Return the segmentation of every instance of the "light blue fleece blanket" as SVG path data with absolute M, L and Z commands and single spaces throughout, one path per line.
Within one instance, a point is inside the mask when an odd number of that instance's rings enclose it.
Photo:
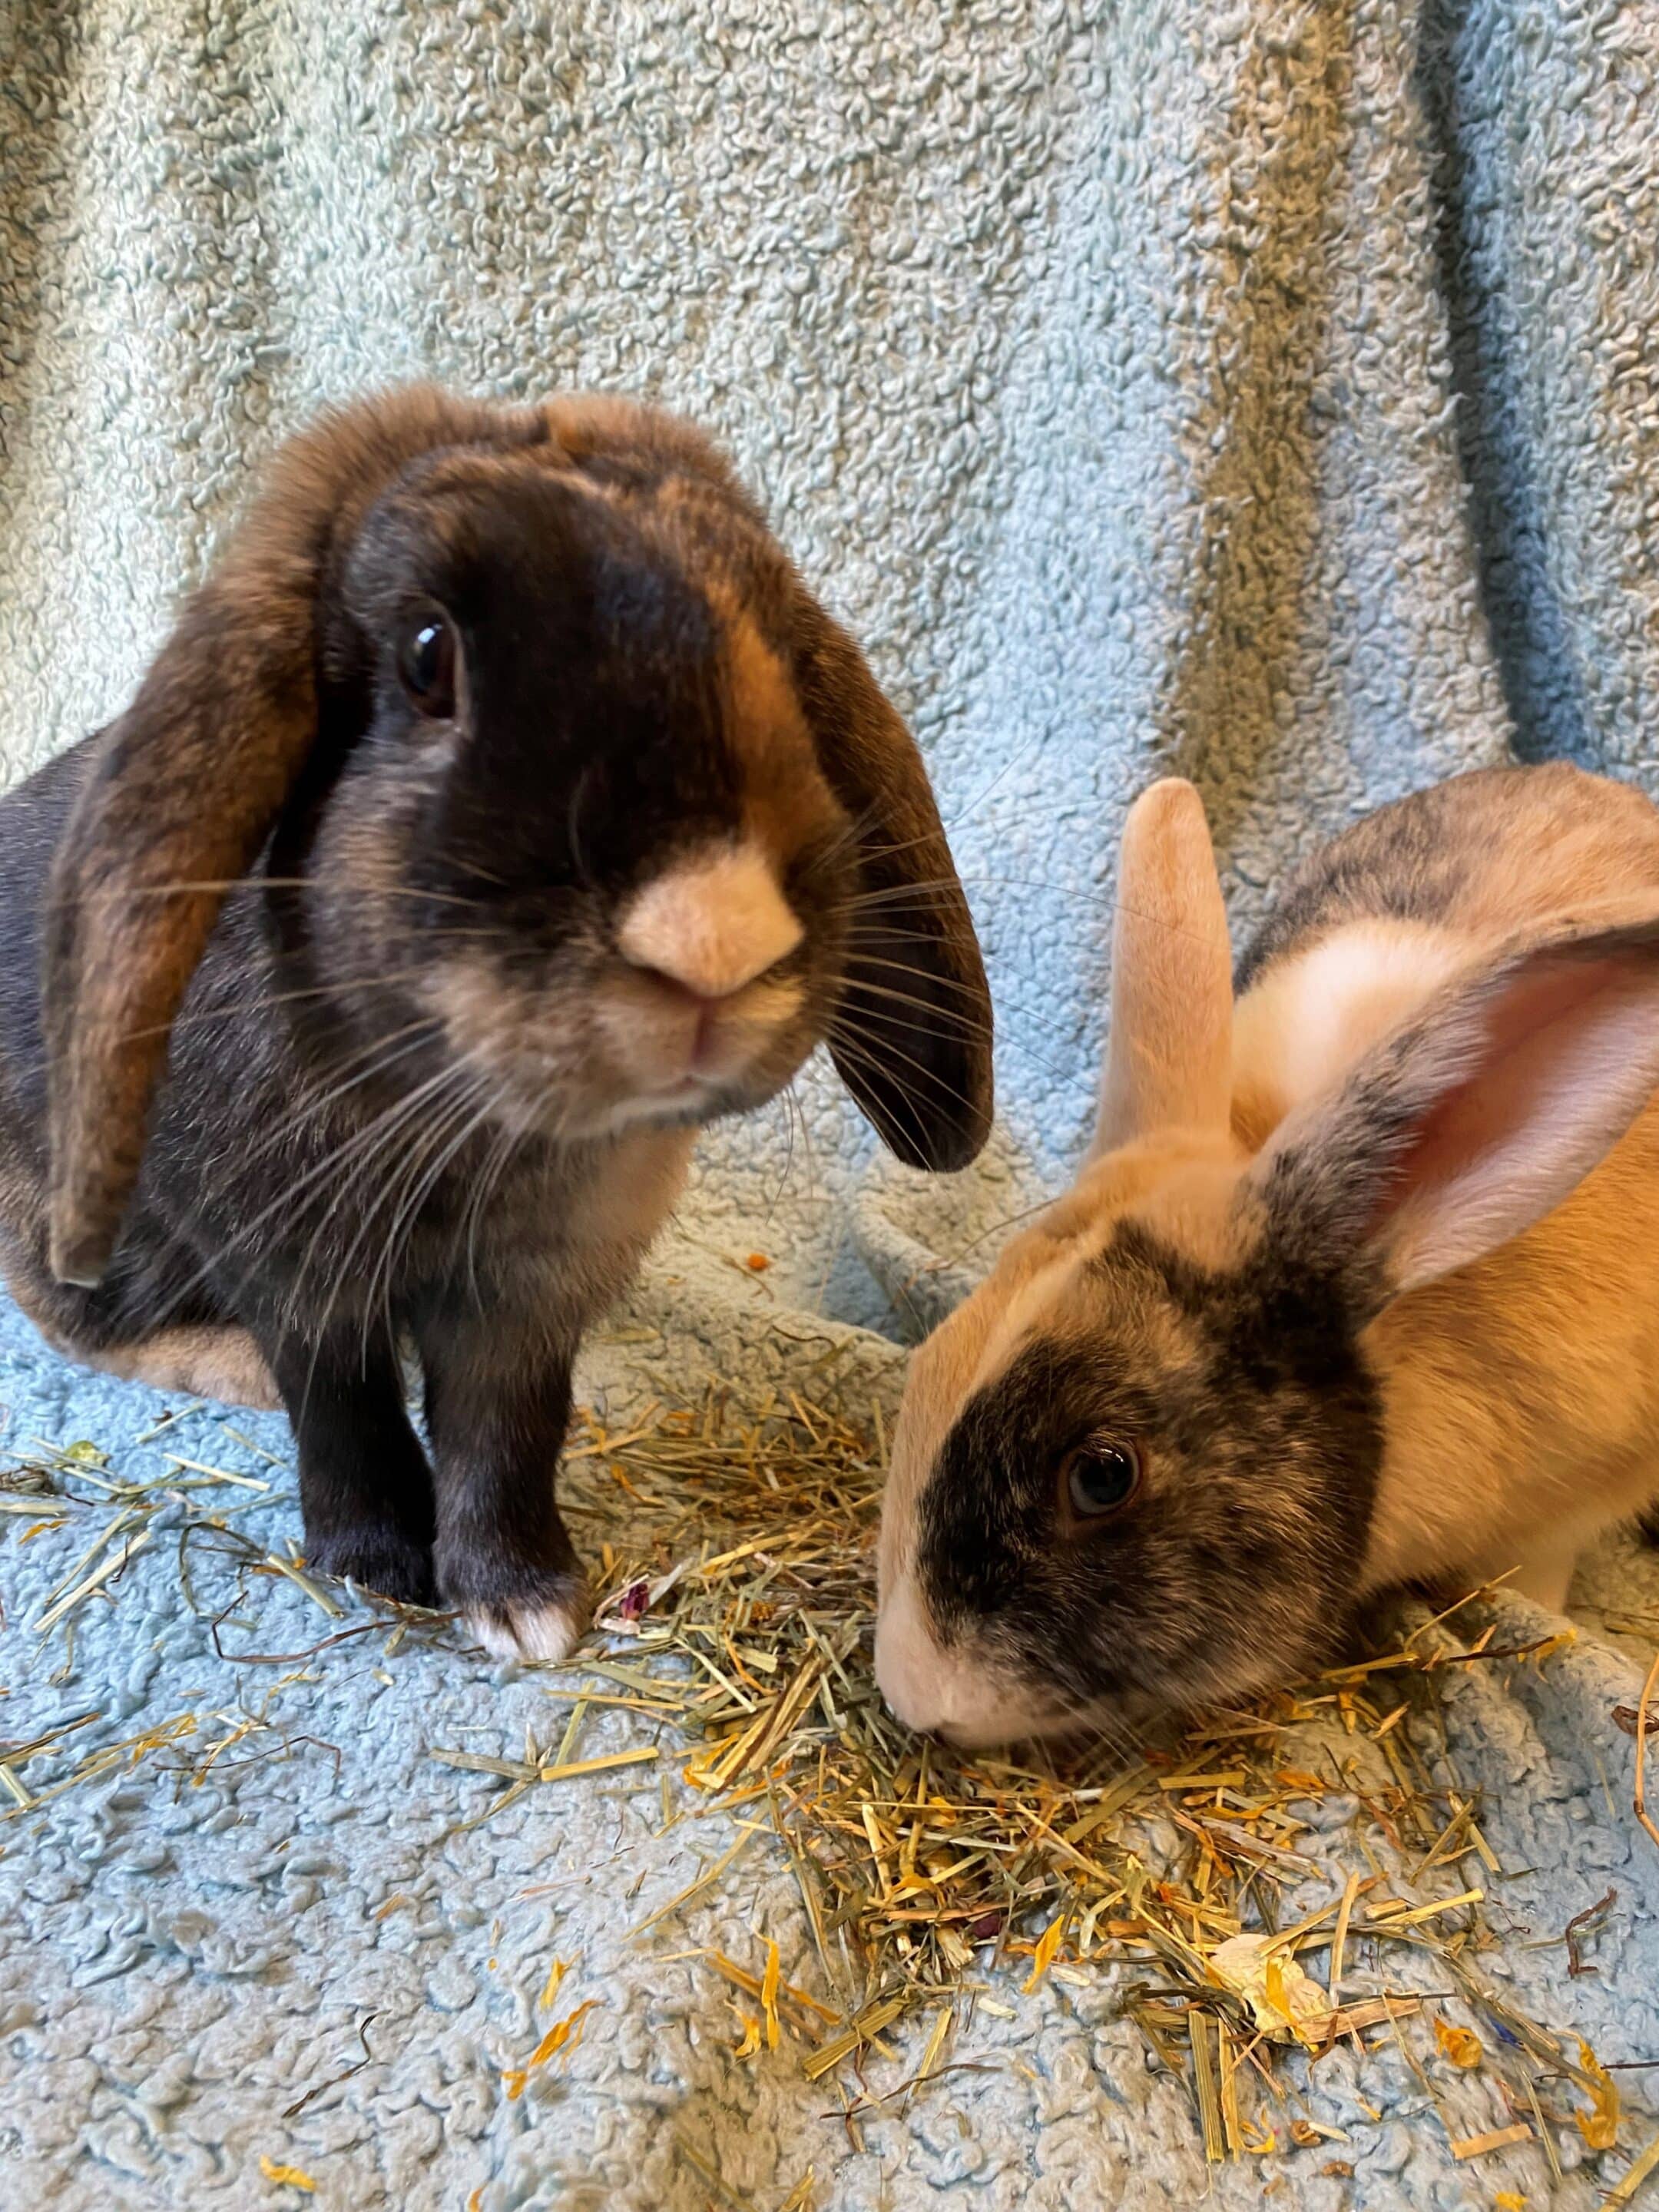
M 925 744 L 987 945 L 1000 1022 L 999 1135 L 981 1168 L 940 1185 L 884 1169 L 826 1072 L 803 1085 L 813 1141 L 787 1170 L 782 1111 L 710 1139 L 693 1197 L 592 1374 L 617 1390 L 696 1390 L 705 1370 L 793 1376 L 835 1338 L 849 1391 L 896 1388 L 896 1346 L 966 1287 L 1007 1218 L 1063 1177 L 1081 1139 L 1100 1045 L 1112 854 L 1124 805 L 1154 771 L 1179 766 L 1205 788 L 1241 929 L 1298 854 L 1359 809 L 1468 764 L 1560 752 L 1659 785 L 1649 744 L 1659 700 L 1659 20 L 1644 0 L 988 0 L 887 9 L 848 0 L 10 0 L 0 27 L 0 744 L 15 775 L 118 708 L 245 489 L 246 468 L 319 402 L 416 372 L 497 394 L 620 386 L 684 407 L 727 441 L 810 577 L 851 621 Z M 865 2124 L 861 2152 L 787 2054 L 744 2062 L 708 1972 L 622 1940 L 732 1838 L 720 1820 L 662 1825 L 655 1783 L 541 1790 L 471 1832 L 489 1787 L 429 1754 L 547 1746 L 564 1724 L 546 1680 L 353 1631 L 279 1577 L 213 1638 L 234 1562 L 189 1549 L 200 1615 L 185 1602 L 173 1531 L 156 1525 L 116 1589 L 37 1633 L 97 1524 L 0 1517 L 0 1739 L 13 1747 L 91 1713 L 64 1748 L 15 1770 L 41 1791 L 98 1751 L 196 1714 L 196 1735 L 92 1776 L 0 1826 L 0 2204 L 94 2209 L 300 2204 L 345 2212 L 678 2212 L 783 2203 L 813 2168 L 818 2206 L 1035 2212 L 1217 2203 L 1485 2211 L 1498 2191 L 1586 2212 L 1628 2164 L 1560 2128 L 1558 2179 L 1536 2139 L 1460 2161 L 1449 2140 L 1513 2124 L 1492 2075 L 1426 2059 L 1449 2124 L 1397 2052 L 1327 2060 L 1309 2109 L 1346 2142 L 1207 2171 L 1185 2088 L 1149 2063 L 1111 1971 L 980 2014 L 963 2055 L 987 2063 Z M 1542 2020 L 1583 2025 L 1603 2060 L 1659 2060 L 1659 1856 L 1630 1818 L 1632 1739 L 1614 1724 L 1659 1618 L 1653 1556 L 1613 1544 L 1580 1583 L 1580 1643 L 1547 1668 L 1471 1668 L 1448 1706 L 1458 1769 L 1486 1789 L 1506 1941 L 1481 1967 Z M 166 1450 L 276 1484 L 231 1520 L 276 1549 L 298 1533 L 283 1423 L 196 1412 L 143 1443 L 167 1407 L 55 1361 L 9 1309 L 0 1317 L 0 1450 L 95 1438 L 124 1474 L 161 1471 Z M 762 1928 L 809 1987 L 815 1972 L 793 1881 L 758 1842 L 676 1931 L 750 1958 Z M 576 2053 L 510 2100 L 501 2081 L 546 2022 L 535 2003 L 555 1951 L 604 1999 Z M 1659 2128 L 1659 2071 L 1622 2072 L 1628 2148 Z M 1555 1938 L 1610 1887 L 1618 1893 L 1577 1978 Z M 625 1713 L 592 1723 L 586 1752 L 634 1741 Z M 781 1257 L 761 1283 L 726 1263 L 758 1243 Z

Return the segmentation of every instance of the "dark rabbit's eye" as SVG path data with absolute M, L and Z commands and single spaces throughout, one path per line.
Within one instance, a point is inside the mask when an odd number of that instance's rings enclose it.
M 456 647 L 453 629 L 446 617 L 435 608 L 417 613 L 407 627 L 398 658 L 398 674 L 404 690 L 418 713 L 429 719 L 444 719 L 453 714 L 455 704 Z
M 1131 1447 L 1103 1441 L 1091 1443 L 1070 1455 L 1062 1468 L 1065 1501 L 1073 1519 L 1085 1522 L 1096 1521 L 1119 1510 L 1131 1501 L 1140 1484 L 1140 1460 Z

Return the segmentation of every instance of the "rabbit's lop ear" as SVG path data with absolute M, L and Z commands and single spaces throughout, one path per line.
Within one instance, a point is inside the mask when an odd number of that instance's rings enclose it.
M 851 638 L 809 601 L 797 611 L 797 686 L 826 780 L 852 817 L 863 880 L 851 921 L 844 986 L 829 1028 L 836 1067 L 885 1144 L 905 1164 L 935 1170 L 960 1170 L 977 1155 L 988 1133 L 993 1112 L 992 1008 L 980 950 L 921 758 L 902 720 L 880 690 Z
M 1346 1277 L 1362 1311 L 1474 1261 L 1517 1237 L 1567 1197 L 1630 1127 L 1659 1085 L 1659 915 L 1652 915 L 1531 945 L 1444 987 L 1417 1016 L 1373 1048 L 1334 1091 L 1288 1115 L 1253 1165 L 1247 1182 L 1266 1209 L 1270 1242 L 1316 1271 Z
M 49 1069 L 51 1151 L 51 1265 L 60 1280 L 93 1285 L 104 1273 L 139 1168 L 150 1100 L 167 1055 L 169 1028 L 228 888 L 254 862 L 310 752 L 318 724 L 319 591 L 331 548 L 398 469 L 432 447 L 503 428 L 505 417 L 423 386 L 328 416 L 283 449 L 264 489 L 210 577 L 192 596 L 128 709 L 103 732 L 55 860 L 46 927 L 43 994 Z
M 1224 1132 L 1231 1109 L 1232 1002 L 1230 945 L 1224 907 L 1202 801 L 1193 784 L 1170 777 L 1151 786 L 1131 807 L 1123 828 L 1114 927 L 1110 1027 L 1092 1157 L 1167 1127 Z

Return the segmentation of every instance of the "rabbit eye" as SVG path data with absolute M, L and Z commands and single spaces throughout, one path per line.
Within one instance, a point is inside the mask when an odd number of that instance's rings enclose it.
M 1072 1517 L 1079 1522 L 1093 1522 L 1116 1512 L 1129 1503 L 1140 1486 L 1140 1461 L 1132 1447 L 1103 1441 L 1093 1443 L 1071 1454 L 1062 1467 L 1065 1501 Z
M 445 719 L 454 713 L 456 653 L 454 632 L 448 620 L 436 609 L 417 614 L 409 626 L 399 649 L 398 661 L 399 678 L 409 698 L 419 714 L 431 719 Z

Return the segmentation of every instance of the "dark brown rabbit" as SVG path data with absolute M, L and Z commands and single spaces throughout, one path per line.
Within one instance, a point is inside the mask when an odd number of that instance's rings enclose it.
M 691 428 L 630 404 L 580 398 L 509 411 L 418 388 L 328 416 L 280 453 L 264 491 L 120 718 L 0 802 L 0 1265 L 25 1310 L 71 1355 L 163 1386 L 285 1406 L 295 1426 L 309 1559 L 393 1597 L 458 1605 L 492 1651 L 559 1657 L 582 1626 L 580 1574 L 553 1498 L 575 1351 L 589 1319 L 623 1284 L 675 1200 L 696 1127 L 772 1097 L 820 1039 L 889 1146 L 915 1165 L 958 1168 L 978 1151 L 990 1118 L 990 1008 L 975 941 L 919 754 L 851 641 L 811 598 L 722 458 Z M 401 1374 L 405 1346 L 419 1358 L 429 1449 L 410 1426 Z

